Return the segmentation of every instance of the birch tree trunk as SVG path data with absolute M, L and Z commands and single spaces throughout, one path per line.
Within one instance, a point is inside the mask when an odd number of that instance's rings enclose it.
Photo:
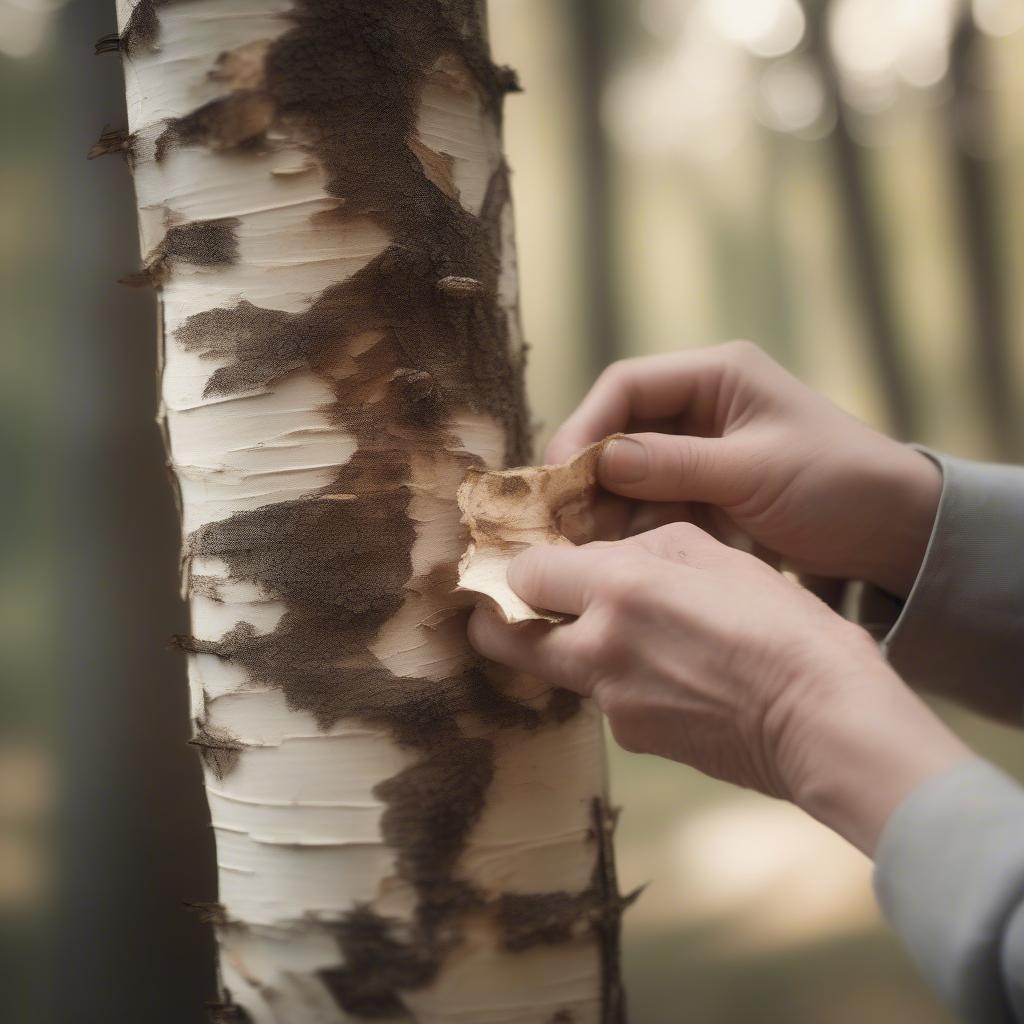
M 219 1019 L 294 1024 L 363 1020 L 466 1024 L 559 1024 L 619 1021 L 618 918 L 601 730 L 591 705 L 480 663 L 465 643 L 465 609 L 451 592 L 466 537 L 454 496 L 468 469 L 522 464 L 529 453 L 508 176 L 501 149 L 501 102 L 516 80 L 489 58 L 483 14 L 472 0 L 118 0 L 119 37 L 100 44 L 123 52 L 131 133 L 123 143 L 134 170 L 145 277 L 160 290 L 162 419 L 182 503 L 184 587 L 191 606 L 192 636 L 186 637 L 195 739 L 203 757 L 218 858 L 220 903 L 213 911 L 224 991 Z

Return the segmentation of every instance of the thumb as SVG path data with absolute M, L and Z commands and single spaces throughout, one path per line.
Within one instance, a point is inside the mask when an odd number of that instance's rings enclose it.
M 723 506 L 738 504 L 750 490 L 749 470 L 745 460 L 739 458 L 732 443 L 728 439 L 654 433 L 640 433 L 615 438 L 603 450 L 598 469 L 599 482 L 608 490 L 630 498 L 653 501 L 691 501 Z

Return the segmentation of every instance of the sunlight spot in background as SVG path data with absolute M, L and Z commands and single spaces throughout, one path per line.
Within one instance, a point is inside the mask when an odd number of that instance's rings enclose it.
M 649 57 L 614 76 L 605 95 L 604 113 L 609 132 L 626 151 L 654 156 L 681 156 L 693 162 L 706 163 L 723 159 L 737 148 L 747 117 L 746 98 L 750 72 L 748 54 L 713 27 L 706 3 L 699 3 L 688 9 L 677 27 L 671 13 L 682 15 L 681 5 L 662 2 L 647 5 L 648 16 L 675 37 L 660 55 Z
M 53 27 L 53 16 L 66 0 L 0 0 L 0 54 L 15 58 L 27 58 L 40 50 L 50 35 Z
M 710 164 L 727 158 L 737 150 L 749 125 L 751 87 L 761 69 L 751 58 L 776 58 L 792 52 L 802 42 L 807 24 L 798 0 L 695 0 L 689 4 L 673 0 L 643 0 L 638 17 L 649 33 L 666 44 L 659 55 L 649 56 L 615 76 L 605 97 L 604 112 L 609 131 L 626 152 L 656 156 L 680 156 L 693 163 Z M 797 131 L 808 126 L 805 121 L 809 98 L 804 75 L 800 82 L 791 79 L 786 96 L 776 95 L 785 85 L 774 89 L 764 121 L 771 128 Z M 799 128 L 784 127 L 795 119 Z
M 798 0 L 644 0 L 639 10 L 640 21 L 657 46 L 613 77 L 605 97 L 604 112 L 609 132 L 625 152 L 643 156 L 680 157 L 693 164 L 712 164 L 732 156 L 749 136 L 752 114 L 765 128 L 806 139 L 824 138 L 834 126 L 834 113 L 807 54 L 807 24 Z M 960 0 L 836 0 L 829 13 L 827 36 L 845 98 L 861 113 L 881 113 L 944 82 L 949 69 L 949 48 Z M 994 32 L 1010 32 L 1024 16 L 1023 0 L 974 0 L 976 18 Z
M 658 48 L 613 77 L 605 100 L 607 129 L 626 152 L 638 155 L 681 157 L 694 164 L 716 163 L 730 156 L 742 146 L 752 113 L 765 128 L 806 139 L 822 138 L 830 132 L 836 120 L 807 57 L 806 17 L 798 0 L 642 0 L 637 17 Z M 959 0 L 836 0 L 829 12 L 827 35 L 845 99 L 862 114 L 881 114 L 905 101 L 914 102 L 945 81 L 949 70 L 949 49 L 960 6 Z M 973 17 L 981 30 L 1003 37 L 1024 28 L 1024 0 L 972 0 Z
M 809 58 L 794 56 L 784 60 L 774 61 L 765 67 L 758 79 L 754 111 L 758 120 L 767 127 L 779 132 L 791 133 L 806 139 L 819 138 L 829 133 L 834 122 L 834 111 L 829 109 L 819 75 Z
M 628 152 L 650 155 L 679 155 L 700 162 L 714 161 L 730 153 L 736 144 L 737 128 L 734 110 L 743 89 L 744 75 L 730 53 L 682 49 L 664 60 L 628 69 L 617 76 L 606 94 L 605 111 L 607 123 L 617 142 Z
M 973 0 L 972 11 L 975 22 L 980 30 L 994 36 L 1007 36 L 1024 28 L 1024 2 L 1020 0 Z
M 867 111 L 879 111 L 895 100 L 896 93 L 901 84 L 924 89 L 940 82 L 947 72 L 949 43 L 957 10 L 957 0 L 837 0 L 830 14 L 829 37 L 847 97 L 853 104 Z
M 761 57 L 775 57 L 788 53 L 798 45 L 803 37 L 805 28 L 804 14 L 797 0 L 705 0 L 704 5 L 707 9 L 711 23 L 725 39 L 745 48 L 753 55 Z
M 846 842 L 789 804 L 746 794 L 684 817 L 675 825 L 665 851 L 666 862 L 660 866 L 656 890 L 648 892 L 631 912 L 657 923 L 662 918 L 694 927 L 711 927 L 715 930 L 706 947 L 722 955 L 799 946 L 876 927 L 878 916 L 870 886 L 870 862 Z

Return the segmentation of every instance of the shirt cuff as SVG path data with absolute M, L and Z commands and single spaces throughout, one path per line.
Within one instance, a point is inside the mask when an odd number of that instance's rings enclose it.
M 924 783 L 897 808 L 884 829 L 876 852 L 874 882 L 878 903 L 932 987 L 963 1020 L 980 1024 L 1003 1024 L 1017 1020 L 1010 1003 L 1012 992 L 1020 988 L 1021 979 L 1006 979 L 1003 965 L 1021 962 L 1022 951 L 1004 949 L 1006 942 L 1024 940 L 1024 930 L 1007 926 L 1024 902 L 1024 788 L 987 762 L 973 758 Z
M 939 506 L 923 563 L 910 594 L 881 645 L 893 666 L 912 685 L 965 702 L 984 712 L 1015 723 L 1024 722 L 1024 687 L 1019 666 L 1024 659 L 1024 468 L 965 461 L 921 449 L 943 470 L 943 486 Z

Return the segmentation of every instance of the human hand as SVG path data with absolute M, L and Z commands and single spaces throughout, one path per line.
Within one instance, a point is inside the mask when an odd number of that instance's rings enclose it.
M 750 342 L 734 342 L 697 351 L 625 360 L 610 367 L 548 445 L 546 462 L 563 462 L 585 446 L 619 431 L 631 436 L 610 443 L 599 465 L 599 480 L 607 490 L 642 502 L 709 504 L 733 526 L 782 557 L 796 571 L 820 576 L 865 579 L 901 597 L 907 596 L 922 562 L 941 492 L 941 472 L 928 457 L 869 428 L 799 382 Z M 677 517 L 688 518 L 684 505 Z
M 594 699 L 607 717 L 616 740 L 629 751 L 655 754 L 691 765 L 710 775 L 793 801 L 869 852 L 890 812 L 919 782 L 969 753 L 892 672 L 867 634 L 828 609 L 821 601 L 753 556 L 721 544 L 692 524 L 682 522 L 619 542 L 528 549 L 511 562 L 507 578 L 515 591 L 531 605 L 577 616 L 572 622 L 553 626 L 539 621 L 512 627 L 480 608 L 470 620 L 470 640 L 484 656 Z

